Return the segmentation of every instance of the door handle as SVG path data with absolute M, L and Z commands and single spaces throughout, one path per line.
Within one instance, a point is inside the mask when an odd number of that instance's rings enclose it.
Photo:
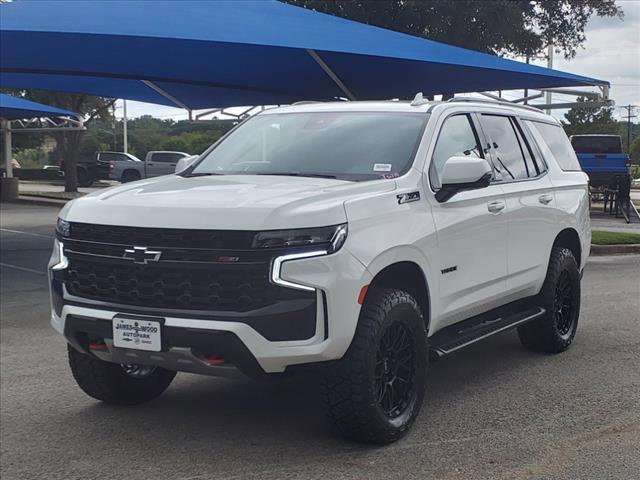
M 539 202 L 544 205 L 546 205 L 553 201 L 553 196 L 549 194 L 544 194 L 539 197 Z
M 503 201 L 496 201 L 492 202 L 487 205 L 488 211 L 494 214 L 497 214 L 501 212 L 505 207 L 505 202 Z

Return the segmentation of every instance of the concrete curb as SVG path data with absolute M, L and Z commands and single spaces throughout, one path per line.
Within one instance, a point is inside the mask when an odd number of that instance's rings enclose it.
M 27 204 L 45 206 L 57 207 L 61 207 L 65 205 L 69 200 L 65 199 L 57 199 L 38 196 L 19 195 L 18 199 L 13 202 L 14 203 Z
M 614 245 L 595 245 L 591 244 L 591 256 L 612 255 L 621 255 L 636 254 L 640 254 L 640 244 Z

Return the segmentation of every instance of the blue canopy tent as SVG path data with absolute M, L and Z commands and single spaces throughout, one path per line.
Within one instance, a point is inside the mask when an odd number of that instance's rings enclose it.
M 5 158 L 6 179 L 12 178 L 12 169 L 11 160 L 12 156 L 11 127 L 10 121 L 47 117 L 78 117 L 80 116 L 76 113 L 23 99 L 0 93 L 0 118 L 2 131 L 3 145 L 3 155 Z M 17 196 L 17 185 L 10 187 L 3 180 L 3 198 L 13 197 Z M 15 193 L 10 195 L 4 192 L 7 188 L 11 188 L 15 189 Z
M 283 104 L 303 100 L 412 98 L 419 90 L 426 94 L 455 93 L 490 90 L 596 85 L 609 85 L 602 81 L 500 58 L 334 17 L 271 0 L 247 1 L 74 1 L 65 0 L 42 2 L 24 0 L 0 5 L 0 86 L 88 93 L 195 109 L 247 105 Z
M 29 119 L 33 118 L 46 117 L 73 116 L 77 117 L 79 115 L 73 112 L 46 105 L 0 93 L 0 118 L 7 120 Z

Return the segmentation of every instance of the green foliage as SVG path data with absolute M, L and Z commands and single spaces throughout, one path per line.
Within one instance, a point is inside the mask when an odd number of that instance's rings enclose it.
M 633 233 L 601 231 L 592 231 L 592 244 L 599 245 L 610 245 L 633 244 L 640 244 L 640 234 Z
M 630 158 L 635 161 L 640 161 L 640 135 L 637 135 L 634 141 L 632 141 L 630 151 L 629 149 Z M 634 178 L 640 178 L 640 166 L 635 168 L 636 176 L 635 174 Z
M 49 155 L 39 148 L 24 148 L 13 152 L 14 153 L 13 157 L 19 162 L 21 168 L 35 169 L 39 169 L 50 163 Z
M 591 107 L 584 107 L 570 109 L 565 115 L 566 123 L 563 122 L 565 130 L 568 135 L 585 134 L 620 134 L 620 127 L 617 121 L 613 117 L 613 108 Z M 589 102 L 583 97 L 578 97 L 577 101 L 587 103 Z
M 572 58 L 585 39 L 584 27 L 592 15 L 622 17 L 622 9 L 615 4 L 615 0 L 397 0 L 284 0 L 289 3 L 357 21 L 487 53 L 500 54 L 534 55 L 541 52 L 551 42 L 568 58 Z
M 158 119 L 147 115 L 128 121 L 128 152 L 143 160 L 148 151 L 159 150 L 166 150 L 181 151 L 192 154 L 199 154 L 216 141 L 233 126 L 232 122 L 219 121 L 211 122 L 202 122 L 176 121 L 169 119 Z M 115 122 L 111 121 L 107 122 L 95 121 L 88 127 L 81 150 L 81 158 L 90 158 L 96 151 L 107 150 L 123 151 L 123 129 L 122 120 Z

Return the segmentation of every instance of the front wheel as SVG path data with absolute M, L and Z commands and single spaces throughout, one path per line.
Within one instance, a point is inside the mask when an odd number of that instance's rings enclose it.
M 518 328 L 518 334 L 522 344 L 529 350 L 550 353 L 559 353 L 564 351 L 571 345 L 576 333 L 580 309 L 580 276 L 576 260 L 572 252 L 565 248 L 553 247 L 547 273 L 539 298 L 541 307 L 545 308 L 546 312 L 542 317 Z
M 387 444 L 397 440 L 406 434 L 418 415 L 424 398 L 428 363 L 427 335 L 423 316 L 415 299 L 404 291 L 388 289 L 370 290 L 362 309 L 354 338 L 344 358 L 327 369 L 323 385 L 325 403 L 329 417 L 344 437 L 369 443 Z
M 102 361 L 93 356 L 79 352 L 73 347 L 68 344 L 68 355 L 69 363 L 74 378 L 82 390 L 90 396 L 106 403 L 120 405 L 134 405 L 149 401 L 157 397 L 167 389 L 177 372 L 157 367 L 138 365 L 123 365 Z

